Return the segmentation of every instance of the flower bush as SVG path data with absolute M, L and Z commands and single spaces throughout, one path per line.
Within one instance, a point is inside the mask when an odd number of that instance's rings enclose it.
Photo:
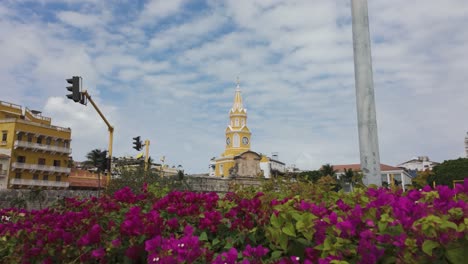
M 450 263 L 463 263 L 468 251 L 468 180 L 452 189 L 442 186 L 405 192 L 381 188 L 357 189 L 354 193 L 329 192 L 313 187 L 304 194 L 293 196 L 272 191 L 255 193 L 245 192 L 228 193 L 222 197 L 215 193 L 202 193 L 174 191 L 162 196 L 146 191 L 137 195 L 128 188 L 124 188 L 111 195 L 81 200 L 67 198 L 62 206 L 29 212 L 21 209 L 0 209 L 0 263 L 7 263 L 427 263 L 431 262 Z

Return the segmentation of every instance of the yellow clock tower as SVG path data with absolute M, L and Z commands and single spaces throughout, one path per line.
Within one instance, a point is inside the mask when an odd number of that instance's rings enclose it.
M 250 150 L 250 143 L 251 133 L 247 126 L 247 110 L 244 108 L 239 83 L 237 83 L 233 105 L 229 112 L 229 124 L 225 131 L 225 145 L 225 150 L 215 162 L 215 176 L 220 176 L 222 177 L 230 175 L 230 169 L 235 165 L 234 157 Z

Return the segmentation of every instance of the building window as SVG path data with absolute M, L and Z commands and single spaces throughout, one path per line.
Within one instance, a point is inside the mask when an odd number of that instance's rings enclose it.
M 33 135 L 32 134 L 28 134 L 28 139 L 27 140 L 28 142 L 32 142 L 33 140 Z
M 61 176 L 56 176 L 56 181 L 59 182 L 61 181 Z
M 69 147 L 69 142 L 70 141 L 66 140 L 64 142 L 64 147 L 67 148 Z
M 48 181 L 48 175 L 43 175 L 43 179 L 44 181 Z
M 236 127 L 239 126 L 239 119 L 237 118 L 235 118 L 235 125 Z
M 16 172 L 15 177 L 17 179 L 21 179 L 22 176 L 20 172 Z
M 17 135 L 17 139 L 18 141 L 22 141 L 23 135 L 22 131 L 21 133 L 20 131 Z
M 223 176 L 223 166 L 221 163 L 219 166 L 219 175 Z
M 241 125 L 244 126 L 245 126 L 245 119 L 242 119 L 241 121 Z
M 26 157 L 24 156 L 18 156 L 17 158 L 17 162 L 20 163 L 25 163 L 26 161 Z
M 240 145 L 240 138 L 239 134 L 235 133 L 233 137 L 233 147 L 239 147 Z
M 46 145 L 51 145 L 51 139 L 52 138 L 48 137 L 46 139 Z
M 43 137 L 42 136 L 38 136 L 40 137 L 37 137 L 37 142 L 38 144 L 42 144 Z
M 2 142 L 6 142 L 7 140 L 8 131 L 2 131 Z
M 38 165 L 45 165 L 46 161 L 45 158 L 38 158 Z
M 33 180 L 39 180 L 39 174 L 33 174 Z
M 54 159 L 53 166 L 58 167 L 60 167 L 60 160 L 55 160 Z

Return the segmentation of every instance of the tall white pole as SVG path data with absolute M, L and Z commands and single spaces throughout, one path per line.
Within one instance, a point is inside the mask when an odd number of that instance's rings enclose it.
M 374 184 L 378 186 L 382 186 L 380 167 L 380 163 L 377 126 L 375 104 L 372 67 L 368 13 L 367 0 L 351 0 L 352 16 L 352 26 L 354 54 L 355 80 L 359 138 L 360 152 L 361 169 L 364 175 L 364 185 Z

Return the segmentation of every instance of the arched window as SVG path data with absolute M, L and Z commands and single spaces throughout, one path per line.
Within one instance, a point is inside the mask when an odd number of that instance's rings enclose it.
M 235 133 L 233 137 L 233 147 L 239 147 L 240 145 L 240 138 L 239 134 Z
M 235 118 L 235 126 L 238 127 L 239 125 L 239 119 L 237 118 Z

